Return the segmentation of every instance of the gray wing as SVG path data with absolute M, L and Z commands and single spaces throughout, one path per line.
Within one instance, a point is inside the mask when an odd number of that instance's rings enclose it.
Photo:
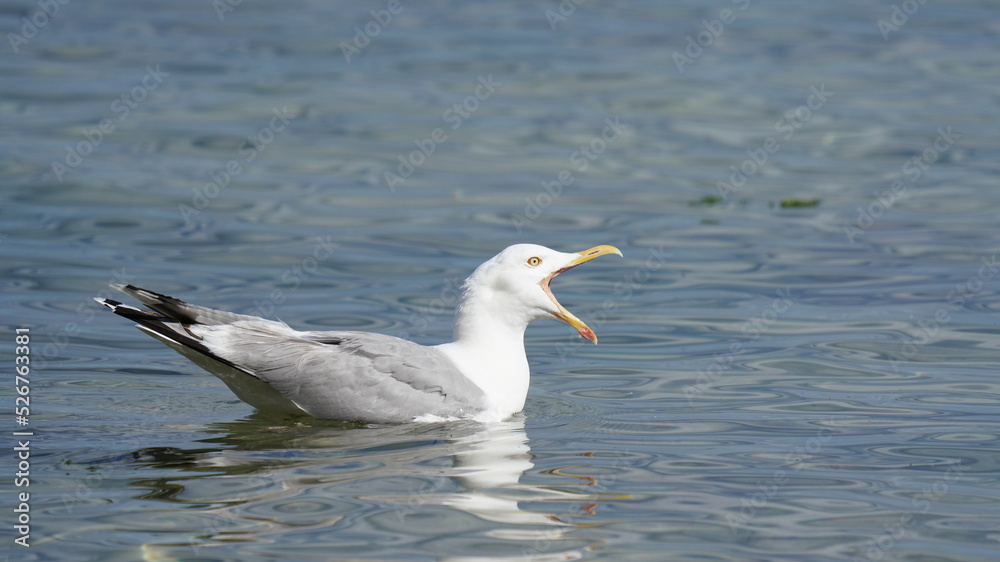
M 444 417 L 469 417 L 484 410 L 486 406 L 485 396 L 480 388 L 462 374 L 454 364 L 437 349 L 390 336 L 360 332 L 299 332 L 296 339 L 285 340 L 273 347 L 262 364 L 249 365 L 260 377 L 312 416 L 324 418 L 369 421 L 404 422 L 428 414 Z
M 181 300 L 133 286 L 115 286 L 157 312 L 146 312 L 109 299 L 96 299 L 119 315 L 135 321 L 140 329 L 163 342 L 222 380 L 241 399 L 261 410 L 310 415 L 320 418 L 364 422 L 407 422 L 418 416 L 469 417 L 486 409 L 485 395 L 440 351 L 395 337 L 361 332 L 297 332 L 283 323 L 192 305 Z

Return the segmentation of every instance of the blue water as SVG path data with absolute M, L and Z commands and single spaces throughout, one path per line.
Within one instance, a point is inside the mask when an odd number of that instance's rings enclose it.
M 9 560 L 760 560 L 995 560 L 1000 552 L 1000 297 L 1000 57 L 1000 7 L 984 1 L 704 2 L 203 2 L 0 2 L 0 268 L 6 444 L 0 460 L 4 528 L 17 522 L 18 493 L 30 492 L 29 548 L 18 545 L 19 530 L 2 535 Z M 526 333 L 533 382 L 525 412 L 504 424 L 453 423 L 371 427 L 265 417 L 234 398 L 222 383 L 94 303 L 115 282 L 130 282 L 204 305 L 281 319 L 299 329 L 366 329 L 435 344 L 448 340 L 456 287 L 479 263 L 515 242 L 535 242 L 568 252 L 613 243 L 626 258 L 602 258 L 559 278 L 553 291 L 601 337 L 593 347 L 560 322 L 539 322 Z M 30 330 L 29 424 L 19 427 L 14 414 L 15 328 Z M 30 431 L 30 486 L 15 486 L 17 431 Z

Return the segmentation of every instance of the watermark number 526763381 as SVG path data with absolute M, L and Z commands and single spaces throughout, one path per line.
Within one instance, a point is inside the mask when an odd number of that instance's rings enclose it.
M 30 486 L 30 438 L 34 433 L 25 429 L 14 431 L 13 435 L 17 444 L 13 449 L 16 456 L 16 470 L 13 481 L 14 485 L 17 489 L 14 512 L 16 518 L 14 528 L 16 532 L 15 543 L 29 548 L 30 528 L 30 494 L 27 490 Z M 15 421 L 20 426 L 28 426 L 30 415 L 30 369 L 31 341 L 29 328 L 16 328 L 15 340 Z

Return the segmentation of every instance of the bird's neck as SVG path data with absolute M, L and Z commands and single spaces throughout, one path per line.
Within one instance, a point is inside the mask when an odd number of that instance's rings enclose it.
M 469 345 L 501 345 L 516 342 L 523 350 L 523 336 L 528 322 L 502 306 L 498 306 L 494 301 L 487 297 L 467 294 L 460 302 L 456 310 L 454 324 L 454 341 Z
M 506 418 L 522 409 L 527 394 L 529 382 L 529 369 L 524 349 L 524 332 L 527 324 L 491 307 L 489 302 L 466 295 L 456 311 L 454 341 L 441 347 L 463 373 L 486 393 L 489 403 L 489 414 L 498 420 Z

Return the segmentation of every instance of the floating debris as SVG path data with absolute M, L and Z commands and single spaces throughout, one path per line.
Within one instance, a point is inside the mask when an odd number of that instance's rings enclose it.
M 818 198 L 810 199 L 804 199 L 788 198 L 780 201 L 780 208 L 796 208 L 815 207 L 819 205 L 822 200 Z

